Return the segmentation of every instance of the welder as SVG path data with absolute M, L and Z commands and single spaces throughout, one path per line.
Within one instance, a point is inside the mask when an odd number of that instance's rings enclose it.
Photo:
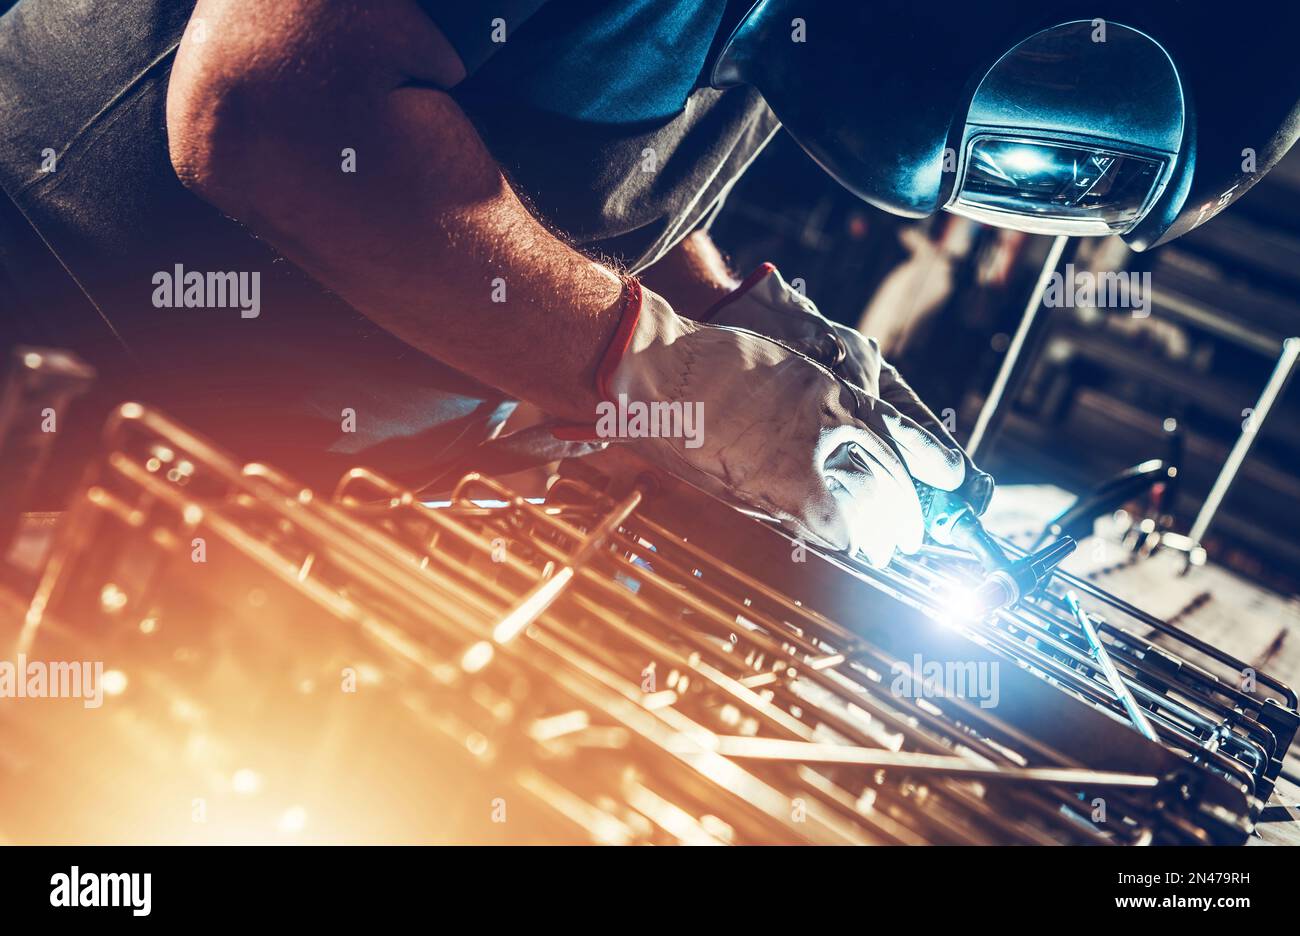
M 1159 3 L 952 4 L 637 0 L 621 3 L 504 0 L 488 5 L 438 0 L 198 0 L 23 0 L 0 22 L 1 186 L 93 310 L 69 325 L 101 370 L 235 448 L 307 475 L 359 461 L 407 478 L 490 437 L 516 400 L 530 401 L 579 438 L 600 404 L 619 399 L 701 404 L 705 428 L 692 445 L 661 434 L 624 440 L 667 471 L 785 523 L 795 534 L 828 547 L 858 549 L 876 565 L 920 545 L 924 526 L 915 483 L 960 494 L 982 511 L 993 485 L 867 339 L 820 316 L 814 303 L 768 265 L 738 283 L 706 233 L 733 184 L 781 125 L 834 177 L 878 208 L 916 218 L 940 209 L 1041 234 L 1120 234 L 1141 249 L 1181 234 L 1231 203 L 1280 157 L 1297 137 L 1296 77 L 1284 67 L 1293 11 L 1262 13 L 1250 23 L 1199 23 Z M 186 269 L 261 272 L 260 315 L 154 308 L 148 302 L 152 275 L 182 263 Z M 1230 74 L 1208 81 L 1206 69 L 1230 59 Z

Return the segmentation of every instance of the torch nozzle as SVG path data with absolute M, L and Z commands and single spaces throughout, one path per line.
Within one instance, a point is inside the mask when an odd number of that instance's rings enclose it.
M 950 492 L 942 492 L 926 488 L 917 482 L 928 532 L 939 542 L 964 549 L 973 554 L 988 573 L 974 595 L 980 613 L 1011 607 L 1046 583 L 1058 565 L 1076 549 L 1076 542 L 1072 537 L 1064 536 L 1029 555 L 1013 560 L 983 525 L 970 507 Z

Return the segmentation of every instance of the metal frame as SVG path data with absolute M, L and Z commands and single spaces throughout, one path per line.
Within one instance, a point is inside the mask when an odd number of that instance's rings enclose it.
M 441 510 L 364 468 L 348 473 L 329 503 L 265 466 L 244 466 L 159 414 L 131 405 L 109 426 L 106 462 L 89 476 L 24 621 L 23 645 L 38 648 L 46 641 L 102 642 L 116 648 L 136 692 L 123 704 L 130 737 L 157 756 L 187 739 L 171 722 L 181 701 L 228 718 L 214 687 L 178 683 L 173 660 L 150 644 L 159 632 L 212 652 L 253 640 L 228 666 L 249 670 L 260 694 L 287 690 L 277 659 L 305 666 L 313 653 L 360 655 L 384 676 L 367 713 L 401 735 L 384 753 L 409 772 L 414 792 L 445 762 L 468 760 L 482 786 L 517 804 L 510 831 L 523 839 L 617 842 L 990 843 L 1241 842 L 1249 827 L 1244 785 L 1145 740 L 1103 711 L 1018 665 L 992 640 L 936 624 L 921 601 L 921 573 L 877 577 L 811 550 L 800 563 L 786 537 L 678 483 L 638 476 L 625 487 L 598 472 L 557 482 L 544 504 L 531 503 L 491 479 L 469 474 Z M 892 691 L 890 674 L 911 675 L 911 652 L 1002 664 L 1003 706 L 993 710 L 957 695 L 918 698 Z M 274 616 L 250 612 L 193 620 L 193 609 L 246 590 L 251 579 Z M 143 771 L 112 790 L 138 809 L 160 777 Z M 187 573 L 189 542 L 203 534 L 222 568 Z M 246 753 L 232 741 L 202 765 L 203 776 L 228 770 Z M 417 830 L 451 820 L 431 809 L 401 819 Z M 145 609 L 163 622 L 146 633 L 129 625 Z M 272 727 L 251 717 L 242 728 L 258 739 Z M 1107 822 L 1090 819 L 1096 797 L 1106 800 Z M 96 817 L 119 815 L 95 799 Z M 939 571 L 961 568 L 941 555 Z M 288 734 L 291 753 L 306 742 Z
M 970 437 L 965 447 L 972 459 L 976 458 L 987 436 L 995 436 L 1000 427 L 1001 408 L 1013 376 L 1018 376 L 1017 369 L 1031 332 L 1043 307 L 1043 299 L 1053 275 L 1057 270 L 1070 240 L 1069 235 L 1058 235 L 1053 240 L 1015 332 L 991 389 L 981 408 Z
M 1191 543 L 1200 546 L 1214 518 L 1274 404 L 1284 391 L 1293 373 L 1297 359 L 1300 355 L 1300 338 L 1292 337 L 1282 341 L 1281 351 L 1273 369 L 1248 420 L 1243 421 L 1242 429 L 1219 472 L 1188 534 Z

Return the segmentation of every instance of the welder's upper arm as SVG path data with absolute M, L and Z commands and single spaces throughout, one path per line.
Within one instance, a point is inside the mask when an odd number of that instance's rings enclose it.
M 183 181 L 202 188 L 227 137 L 229 158 L 234 159 L 245 146 L 248 135 L 280 130 L 287 137 L 313 120 L 328 121 L 342 109 L 364 107 L 376 97 L 410 83 L 449 89 L 465 77 L 465 67 L 453 46 L 413 0 L 199 0 L 175 60 L 167 102 L 167 121 L 172 161 Z

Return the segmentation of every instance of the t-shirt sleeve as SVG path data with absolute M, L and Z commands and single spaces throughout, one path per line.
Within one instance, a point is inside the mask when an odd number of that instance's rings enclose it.
M 544 5 L 547 0 L 496 0 L 488 5 L 474 0 L 419 0 L 421 6 L 439 28 L 462 59 L 468 76 L 472 74 L 508 42 L 513 32 Z

